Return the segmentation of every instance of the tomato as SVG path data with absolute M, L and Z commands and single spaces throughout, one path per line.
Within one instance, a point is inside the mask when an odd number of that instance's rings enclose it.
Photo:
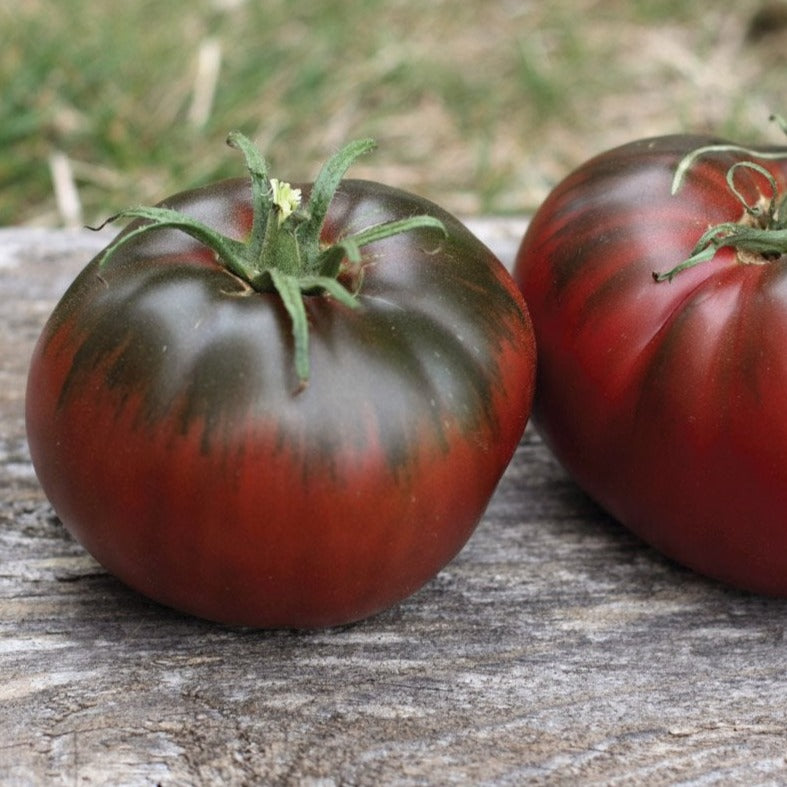
M 774 595 L 787 595 L 787 333 L 787 257 L 783 256 L 786 217 L 780 203 L 787 187 L 787 149 L 772 147 L 755 152 L 725 141 L 690 135 L 674 135 L 633 142 L 593 157 L 556 186 L 531 221 L 517 255 L 513 274 L 529 305 L 539 353 L 534 421 L 546 442 L 577 483 L 611 515 L 666 555 L 700 573 L 743 589 Z
M 532 330 L 522 297 L 504 266 L 459 221 L 425 199 L 378 183 L 340 178 L 359 148 L 329 161 L 315 184 L 296 188 L 267 177 L 264 161 L 237 137 L 252 175 L 180 193 L 156 208 L 127 211 L 136 220 L 74 280 L 48 320 L 31 359 L 26 402 L 27 428 L 33 463 L 44 490 L 67 529 L 115 576 L 153 600 L 213 621 L 260 627 L 316 627 L 348 623 L 376 613 L 413 593 L 455 556 L 472 533 L 517 445 L 529 416 L 535 366 Z

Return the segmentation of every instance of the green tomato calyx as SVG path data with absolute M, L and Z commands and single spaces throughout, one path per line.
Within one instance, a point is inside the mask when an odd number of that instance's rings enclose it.
M 364 264 L 360 249 L 370 243 L 419 228 L 434 228 L 445 234 L 444 224 L 433 216 L 421 215 L 374 225 L 328 245 L 322 244 L 321 235 L 330 204 L 347 170 L 358 157 L 375 147 L 373 140 L 361 139 L 350 143 L 327 160 L 312 185 L 308 200 L 304 205 L 301 189 L 292 187 L 290 183 L 269 176 L 267 162 L 248 138 L 239 132 L 230 132 L 226 144 L 243 152 L 251 179 L 253 216 L 251 230 L 245 242 L 226 236 L 196 219 L 163 206 L 129 208 L 109 218 L 102 226 L 119 219 L 139 219 L 140 223 L 131 225 L 106 248 L 99 261 L 99 267 L 105 266 L 117 250 L 135 237 L 156 229 L 173 228 L 181 230 L 212 250 L 221 264 L 257 292 L 277 292 L 292 321 L 296 372 L 302 389 L 309 380 L 309 328 L 304 299 L 306 295 L 323 295 L 333 298 L 348 308 L 356 308 Z M 357 283 L 350 289 L 339 277 L 347 272 L 353 275 L 341 278 Z
M 787 253 L 787 195 L 780 194 L 777 179 L 763 166 L 753 161 L 741 160 L 730 166 L 726 174 L 728 188 L 743 207 L 743 214 L 737 222 L 725 222 L 712 226 L 702 234 L 687 259 L 666 272 L 652 272 L 655 282 L 670 281 L 678 274 L 685 270 L 712 259 L 720 248 L 728 247 L 736 249 L 739 262 L 746 264 L 767 264 Z M 767 160 L 787 159 L 787 150 L 772 150 L 760 152 L 732 144 L 722 144 L 699 147 L 687 155 L 678 163 L 672 184 L 672 195 L 676 194 L 682 186 L 688 171 L 698 158 L 709 153 L 732 152 Z M 761 196 L 755 203 L 750 203 L 736 186 L 735 177 L 743 169 L 753 171 L 767 179 L 771 192 L 770 196 Z M 778 116 L 773 116 L 783 130 L 787 134 L 787 121 Z

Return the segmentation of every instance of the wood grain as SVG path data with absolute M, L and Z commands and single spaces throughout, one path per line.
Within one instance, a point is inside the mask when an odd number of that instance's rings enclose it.
M 83 232 L 10 229 L 0 231 L 0 305 L 3 323 L 0 351 L 0 785 L 328 785 L 715 784 L 784 784 L 787 780 L 787 687 L 784 632 L 787 602 L 742 594 L 704 580 L 664 560 L 606 517 L 574 486 L 529 428 L 477 532 L 462 553 L 424 589 L 394 609 L 352 627 L 300 633 L 233 630 L 178 615 L 130 592 L 102 570 L 63 530 L 37 485 L 24 438 L 23 401 L 27 362 L 34 341 L 57 297 L 107 237 Z M 507 263 L 511 260 L 524 224 L 499 220 L 468 223 Z

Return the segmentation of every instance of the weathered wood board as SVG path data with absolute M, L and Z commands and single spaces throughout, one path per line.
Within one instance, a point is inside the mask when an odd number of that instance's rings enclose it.
M 742 594 L 698 577 L 661 558 L 600 512 L 568 479 L 530 427 L 475 535 L 461 554 L 425 588 L 396 608 L 352 627 L 310 632 L 232 630 L 182 616 L 142 599 L 109 577 L 65 532 L 38 488 L 24 437 L 23 402 L 27 360 L 44 320 L 70 280 L 107 239 L 87 232 L 0 229 L 0 727 L 0 785 L 327 785 L 718 784 L 787 784 L 786 602 Z M 507 263 L 511 260 L 524 223 L 495 220 L 468 223 Z

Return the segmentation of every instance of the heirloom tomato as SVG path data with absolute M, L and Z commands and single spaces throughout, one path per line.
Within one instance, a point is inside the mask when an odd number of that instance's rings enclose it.
M 533 218 L 518 251 L 514 275 L 528 303 L 539 353 L 534 421 L 550 448 L 581 487 L 614 517 L 665 554 L 696 571 L 743 589 L 775 595 L 787 595 L 787 368 L 787 217 L 782 199 L 787 187 L 787 148 L 769 147 L 754 151 L 722 140 L 689 135 L 674 135 L 632 142 L 592 158 L 557 185 Z
M 378 612 L 414 592 L 455 556 L 475 528 L 523 432 L 529 414 L 535 366 L 531 325 L 521 295 L 505 267 L 458 220 L 425 199 L 375 182 L 342 179 L 351 162 L 372 144 L 353 142 L 326 163 L 313 185 L 293 186 L 268 177 L 266 163 L 244 136 L 233 133 L 229 142 L 244 152 L 251 177 L 227 180 L 173 196 L 158 207 L 125 211 L 134 221 L 82 271 L 55 308 L 33 353 L 25 406 L 31 455 L 43 488 L 65 526 L 109 571 L 146 596 L 180 610 L 224 623 L 264 627 L 314 627 L 347 623 Z

